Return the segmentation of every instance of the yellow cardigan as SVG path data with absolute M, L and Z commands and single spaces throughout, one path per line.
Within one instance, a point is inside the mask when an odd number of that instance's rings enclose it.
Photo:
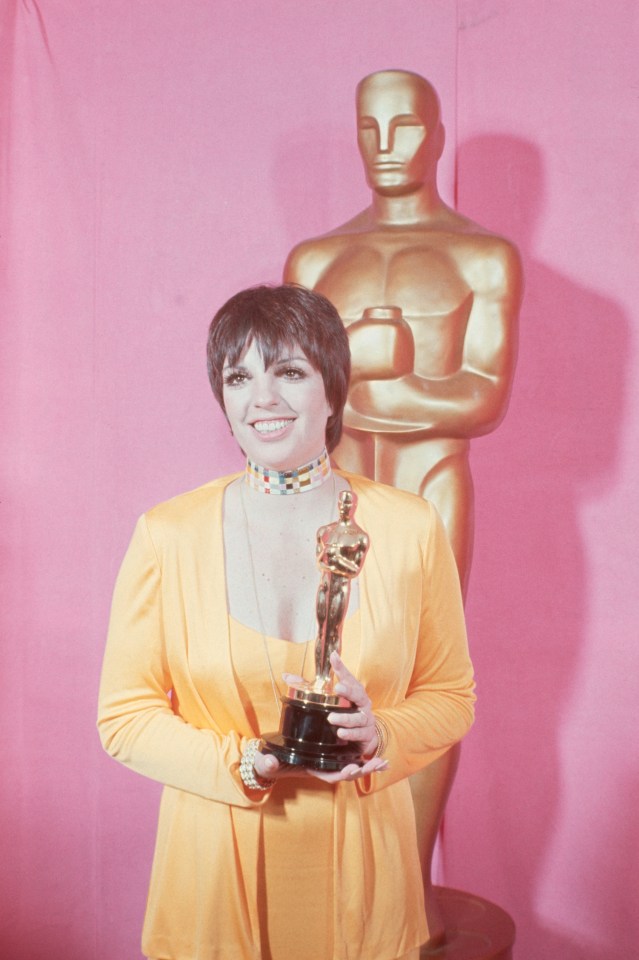
M 117 579 L 100 690 L 98 725 L 103 745 L 111 756 L 133 769 L 165 784 L 143 940 L 146 956 L 186 960 L 257 960 L 261 957 L 258 909 L 261 823 L 282 784 L 257 798 L 247 795 L 238 772 L 244 741 L 261 733 L 252 728 L 250 704 L 234 672 L 229 643 L 222 522 L 223 495 L 233 476 L 222 478 L 158 506 L 140 518 Z M 393 960 L 427 939 L 408 775 L 433 761 L 468 731 L 473 719 L 474 688 L 456 567 L 442 524 L 431 504 L 409 494 L 345 473 L 358 498 L 357 520 L 370 536 L 371 546 L 360 580 L 360 662 L 348 665 L 366 686 L 376 712 L 388 727 L 388 772 L 330 787 L 311 781 L 299 781 L 298 802 L 307 805 L 307 829 L 331 830 L 335 839 L 333 903 L 325 905 L 333 928 L 335 960 Z

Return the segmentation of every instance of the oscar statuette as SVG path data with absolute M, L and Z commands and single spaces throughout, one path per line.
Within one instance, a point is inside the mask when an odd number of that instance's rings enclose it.
M 289 686 L 284 697 L 279 732 L 263 734 L 266 750 L 274 754 L 281 762 L 334 772 L 351 763 L 362 763 L 361 743 L 341 741 L 337 735 L 337 727 L 328 721 L 329 714 L 356 712 L 358 708 L 345 698 L 334 692 L 334 679 L 330 658 L 333 651 L 341 652 L 341 634 L 348 607 L 351 583 L 361 571 L 369 545 L 369 537 L 353 520 L 358 497 L 351 491 L 342 491 L 338 499 L 339 520 L 320 528 L 317 533 L 317 561 L 321 576 L 316 602 L 318 632 L 315 649 L 315 680 L 302 681 Z

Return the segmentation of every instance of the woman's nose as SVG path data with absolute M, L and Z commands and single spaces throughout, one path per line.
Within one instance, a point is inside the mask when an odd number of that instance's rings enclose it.
M 264 376 L 255 378 L 254 382 L 253 401 L 255 405 L 262 407 L 270 407 L 276 405 L 280 399 L 277 380 L 273 377 L 266 375 Z

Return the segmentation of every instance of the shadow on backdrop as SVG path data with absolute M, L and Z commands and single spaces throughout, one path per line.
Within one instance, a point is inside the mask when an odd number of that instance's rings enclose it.
M 607 945 L 565 930 L 552 929 L 539 909 L 540 890 L 562 799 L 559 745 L 562 716 L 575 693 L 589 615 L 589 570 L 580 528 L 580 510 L 614 485 L 626 388 L 629 320 L 617 303 L 536 259 L 532 234 L 545 206 L 542 158 L 535 144 L 510 136 L 482 135 L 461 144 L 457 159 L 458 209 L 492 230 L 514 239 L 522 253 L 526 280 L 518 365 L 509 413 L 498 432 L 487 441 L 474 441 L 471 459 L 477 496 L 476 555 L 468 603 L 473 655 L 480 679 L 481 705 L 476 734 L 482 762 L 491 764 L 486 783 L 480 788 L 472 822 L 479 828 L 472 868 L 486 887 L 490 863 L 495 861 L 493 896 L 502 887 L 503 901 L 518 925 L 518 943 L 534 945 L 536 956 L 580 960 L 606 960 L 613 948 L 630 950 L 629 940 L 604 891 L 592 892 L 592 909 L 604 912 L 593 927 L 608 930 L 614 940 Z M 610 837 L 611 823 L 602 825 L 599 844 L 592 841 L 592 824 L 583 822 L 590 835 L 587 852 L 575 858 L 574 871 L 588 871 L 594 884 L 605 884 L 633 814 L 621 797 L 614 813 L 616 840 Z M 577 229 L 588 229 L 585 210 L 574 211 Z M 572 891 L 556 890 L 557 899 L 569 900 Z
M 335 124 L 308 124 L 292 125 L 289 136 L 279 144 L 271 174 L 270 187 L 274 200 L 274 210 L 279 213 L 283 252 L 275 274 L 279 281 L 286 256 L 295 245 L 305 238 L 323 234 L 329 225 L 340 223 L 370 202 L 370 195 L 362 174 L 360 158 L 354 142 L 353 129 Z M 344 183 L 355 182 L 358 187 L 345 201 Z M 312 202 L 307 202 L 310 194 Z

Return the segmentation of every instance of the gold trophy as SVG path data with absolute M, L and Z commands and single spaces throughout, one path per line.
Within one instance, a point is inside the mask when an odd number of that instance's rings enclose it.
M 316 600 L 318 631 L 315 649 L 315 678 L 312 682 L 303 680 L 290 686 L 282 699 L 283 706 L 279 732 L 262 735 L 267 751 L 273 753 L 281 762 L 329 771 L 341 770 L 348 763 L 363 763 L 360 743 L 341 741 L 337 735 L 337 727 L 328 721 L 329 714 L 356 712 L 358 708 L 345 698 L 334 692 L 334 678 L 330 658 L 333 651 L 341 652 L 341 638 L 352 582 L 361 571 L 369 545 L 369 537 L 353 520 L 357 502 L 357 496 L 351 490 L 341 492 L 338 499 L 339 520 L 320 528 L 317 533 L 317 562 L 322 574 Z

